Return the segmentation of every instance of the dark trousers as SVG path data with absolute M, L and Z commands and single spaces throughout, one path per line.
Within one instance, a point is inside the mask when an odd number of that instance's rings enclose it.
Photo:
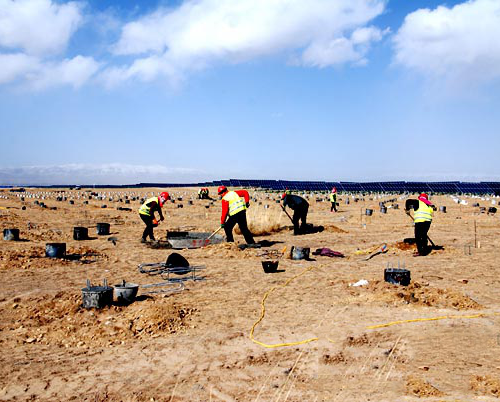
M 336 213 L 337 212 L 336 203 L 337 202 L 332 202 L 331 205 L 331 213 L 334 209 Z
M 427 241 L 427 235 L 431 224 L 430 220 L 425 222 L 421 222 L 415 223 L 415 236 L 417 248 L 420 255 L 427 255 L 430 251 Z
M 292 220 L 294 227 L 294 235 L 299 235 L 297 234 L 305 233 L 307 228 L 307 221 L 308 205 L 303 205 L 305 206 L 298 206 L 294 211 L 293 217 Z M 299 226 L 299 222 L 300 220 L 300 224 Z
M 145 241 L 149 235 L 151 240 L 155 240 L 153 230 L 153 228 L 158 225 L 153 224 L 153 218 L 154 217 L 141 214 L 139 214 L 141 218 L 146 225 L 146 227 L 143 233 L 142 237 Z
M 247 224 L 246 216 L 246 212 L 247 211 L 243 210 L 229 217 L 224 226 L 224 228 L 228 243 L 229 242 L 234 242 L 234 238 L 232 232 L 235 225 L 238 224 L 239 228 L 241 232 L 244 237 L 247 244 L 254 244 L 255 242 L 252 234 L 249 230 Z

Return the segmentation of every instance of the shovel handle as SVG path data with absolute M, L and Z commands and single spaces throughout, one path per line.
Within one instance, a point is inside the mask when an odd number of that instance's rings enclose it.
M 221 227 L 220 227 L 210 235 L 207 239 L 208 240 L 209 240 L 223 228 Z

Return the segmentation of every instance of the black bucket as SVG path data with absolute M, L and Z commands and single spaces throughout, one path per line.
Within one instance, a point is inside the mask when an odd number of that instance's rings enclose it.
M 19 241 L 19 236 L 20 232 L 19 229 L 4 229 L 3 232 L 3 239 L 6 241 Z
M 97 223 L 97 234 L 100 235 L 109 235 L 110 233 L 110 224 L 108 223 Z
M 488 214 L 495 214 L 497 212 L 497 208 L 495 207 L 489 207 L 488 212 Z
M 386 214 L 387 212 L 387 208 L 384 206 L 380 208 L 380 212 L 383 214 Z
M 88 238 L 88 228 L 84 227 L 74 227 L 73 232 L 73 239 L 76 240 L 87 240 Z
M 89 281 L 87 281 L 87 287 L 82 288 L 82 307 L 89 309 L 90 308 L 102 308 L 106 306 L 111 306 L 113 299 L 113 288 L 108 286 L 106 280 L 104 280 L 104 286 L 91 286 Z
M 279 264 L 279 261 L 262 261 L 262 263 L 263 269 L 265 273 L 271 273 L 276 272 Z
M 371 216 L 373 214 L 373 210 L 371 209 L 367 209 L 366 208 L 365 213 L 367 216 Z
M 440 206 L 440 212 L 446 213 L 446 206 Z
M 47 243 L 45 247 L 45 256 L 51 258 L 64 258 L 66 253 L 66 243 Z
M 183 275 L 189 272 L 190 272 L 189 263 L 187 259 L 180 254 L 178 253 L 173 253 L 168 256 L 168 257 L 166 261 L 166 267 L 169 268 L 177 268 L 172 272 L 178 275 Z M 186 268 L 185 270 L 181 268 Z
M 384 272 L 384 280 L 389 283 L 401 285 L 406 286 L 410 284 L 411 277 L 410 276 L 410 271 L 406 269 L 394 268 L 386 268 Z

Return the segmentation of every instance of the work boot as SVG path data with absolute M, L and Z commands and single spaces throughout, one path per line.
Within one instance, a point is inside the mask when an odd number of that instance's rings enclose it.
M 147 239 L 143 238 L 141 238 L 141 243 L 146 243 L 147 241 Z

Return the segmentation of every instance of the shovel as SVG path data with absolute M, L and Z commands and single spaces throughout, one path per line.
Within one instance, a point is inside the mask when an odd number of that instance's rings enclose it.
M 207 241 L 209 240 L 222 229 L 222 226 L 220 227 L 210 235 L 207 239 Z
M 286 207 L 284 207 L 281 205 L 280 205 L 283 211 L 283 213 L 284 211 L 292 223 L 293 225 L 293 220 L 292 218 L 288 213 L 285 208 Z

